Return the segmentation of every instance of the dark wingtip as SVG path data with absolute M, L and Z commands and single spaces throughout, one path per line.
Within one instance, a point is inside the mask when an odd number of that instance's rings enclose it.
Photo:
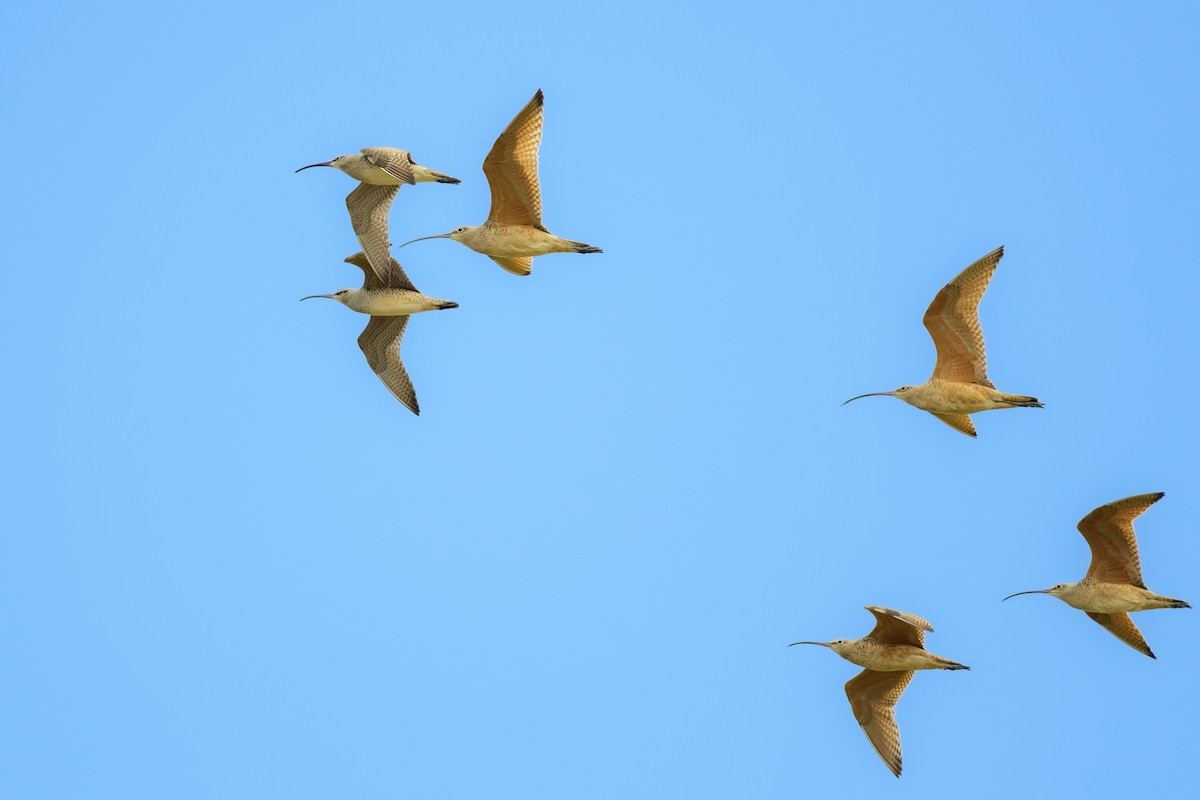
M 442 176 L 437 179 L 437 182 L 441 183 L 452 184 L 460 184 L 462 180 L 448 176 Z
M 459 304 L 456 302 L 450 301 L 446 301 L 438 305 L 438 309 L 442 310 L 458 308 Z
M 535 94 L 533 99 L 541 106 L 544 102 L 544 95 L 543 91 L 540 87 Z

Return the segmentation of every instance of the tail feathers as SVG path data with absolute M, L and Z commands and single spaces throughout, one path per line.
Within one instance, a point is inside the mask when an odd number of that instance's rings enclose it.
M 573 241 L 569 243 L 575 248 L 573 252 L 582 253 L 603 253 L 602 249 L 582 243 Z
M 1039 401 L 1036 397 L 1012 395 L 1005 395 L 1000 401 L 1011 405 L 1015 407 L 1024 407 L 1043 408 L 1044 404 Z
M 437 306 L 437 310 L 443 310 L 457 308 L 460 306 L 457 302 L 449 301 L 441 301 Z
M 435 171 L 429 170 L 434 176 L 436 181 L 440 183 L 455 184 L 460 184 L 461 180 Z
M 956 662 L 949 661 L 947 660 L 941 668 L 948 670 L 970 670 L 970 667 Z

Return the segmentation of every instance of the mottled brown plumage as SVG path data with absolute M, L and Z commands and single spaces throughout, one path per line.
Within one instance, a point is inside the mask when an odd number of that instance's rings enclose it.
M 942 422 L 971 437 L 976 437 L 975 425 L 968 415 L 982 411 L 1016 407 L 1043 407 L 1035 397 L 1006 394 L 995 389 L 987 374 L 985 345 L 978 315 L 978 305 L 1003 254 L 1002 246 L 969 266 L 938 292 L 922 319 L 937 349 L 937 360 L 932 375 L 926 383 L 918 386 L 902 386 L 891 392 L 870 393 L 851 398 L 847 403 L 865 396 L 893 396 L 930 413 Z
M 331 295 L 311 296 L 333 299 L 360 313 L 370 314 L 371 318 L 357 341 L 372 369 L 394 396 L 415 414 L 420 413 L 416 394 L 400 356 L 401 342 L 411 314 L 429 310 L 457 308 L 457 303 L 425 296 L 417 290 L 399 263 L 389 256 L 387 274 L 379 276 L 363 252 L 347 257 L 345 261 L 362 269 L 365 280 L 361 289 L 345 289 Z
M 846 684 L 845 689 L 855 717 L 878 755 L 897 777 L 901 775 L 902 763 L 899 730 L 894 718 L 894 707 L 916 671 L 926 669 L 964 670 L 970 668 L 924 650 L 924 634 L 934 630 L 924 618 L 883 607 L 867 606 L 876 619 L 876 625 L 867 636 L 854 640 L 834 640 L 830 642 L 796 642 L 792 644 L 810 644 L 828 647 L 845 659 L 866 669 Z
M 423 237 L 406 242 L 403 246 L 424 239 L 449 238 L 489 257 L 510 273 L 524 276 L 531 274 L 533 257 L 558 252 L 595 253 L 602 252 L 599 248 L 554 236 L 542 223 L 542 203 L 538 173 L 538 155 L 543 129 L 543 94 L 540 89 L 509 124 L 495 142 L 482 166 L 491 189 L 491 206 L 487 220 L 480 226 L 461 226 L 447 234 Z
M 345 198 L 353 229 L 372 268 L 380 279 L 389 277 L 390 242 L 388 230 L 388 219 L 391 206 L 401 185 L 411 185 L 420 182 L 461 183 L 458 179 L 419 165 L 414 161 L 410 152 L 389 147 L 371 147 L 362 149 L 360 154 L 338 156 L 330 161 L 301 167 L 297 172 L 313 167 L 324 166 L 336 168 L 362 183 Z
M 1047 590 L 1038 590 L 1016 593 L 1003 599 L 1023 594 L 1042 593 L 1057 597 L 1073 607 L 1081 610 L 1115 636 L 1138 651 L 1152 658 L 1156 658 L 1128 612 L 1165 608 L 1191 607 L 1187 602 L 1152 593 L 1144 585 L 1133 521 L 1161 498 L 1162 492 L 1129 497 L 1096 508 L 1079 522 L 1078 528 L 1092 550 L 1092 559 L 1085 577 L 1077 583 L 1056 585 Z

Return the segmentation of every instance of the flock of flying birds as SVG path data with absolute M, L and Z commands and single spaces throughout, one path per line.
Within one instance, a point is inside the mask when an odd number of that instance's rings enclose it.
M 417 164 L 409 152 L 389 147 L 362 148 L 360 155 L 342 155 L 295 171 L 321 166 L 339 169 L 361 183 L 346 198 L 351 224 L 363 250 L 344 259 L 364 271 L 364 283 L 361 289 L 344 289 L 329 295 L 314 295 L 301 299 L 330 298 L 372 318 L 357 340 L 370 366 L 397 399 L 417 415 L 420 407 L 410 379 L 400 357 L 400 344 L 410 315 L 425 311 L 458 308 L 455 302 L 433 298 L 420 293 L 391 253 L 387 219 L 400 186 L 419 182 L 460 183 L 458 179 Z M 493 197 L 488 217 L 481 226 L 459 226 L 449 233 L 414 240 L 449 238 L 488 256 L 510 273 L 523 276 L 531 274 L 533 257 L 559 252 L 600 253 L 599 248 L 554 236 L 542 224 L 542 206 L 538 172 L 538 153 L 543 131 L 543 94 L 540 89 L 498 137 L 482 165 Z
M 1003 254 L 1002 246 L 967 267 L 938 293 L 922 318 L 935 343 L 937 358 L 932 376 L 924 384 L 853 397 L 845 403 L 867 396 L 893 396 L 927 412 L 966 435 L 977 436 L 970 414 L 988 410 L 1022 407 L 1042 408 L 1037 398 L 999 392 L 987 377 L 985 347 L 977 308 Z M 1147 656 L 1156 658 L 1128 613 L 1152 609 L 1190 607 L 1187 602 L 1150 592 L 1143 581 L 1133 521 L 1164 495 L 1156 493 L 1123 498 L 1094 509 L 1077 524 L 1093 555 L 1083 580 L 1012 595 L 1039 593 L 1051 595 L 1082 611 L 1122 641 Z M 867 607 L 877 620 L 871 632 L 861 639 L 794 643 L 826 646 L 864 670 L 844 685 L 854 715 L 881 759 L 898 778 L 902 764 L 899 732 L 893 709 L 917 669 L 963 670 L 969 667 L 925 651 L 923 634 L 934 631 L 927 621 L 917 616 L 878 606 Z
M 416 164 L 409 152 L 391 148 L 364 148 L 359 155 L 344 155 L 313 166 L 335 167 L 361 182 L 346 198 L 351 224 L 363 250 L 344 260 L 364 270 L 363 287 L 314 296 L 333 299 L 371 318 L 358 341 L 371 367 L 402 404 L 419 414 L 418 401 L 398 351 L 410 314 L 457 307 L 457 303 L 421 295 L 389 251 L 388 214 L 401 185 L 421 182 L 460 183 L 458 179 Z M 970 265 L 938 293 L 923 317 L 938 352 L 933 375 L 924 384 L 853 397 L 892 396 L 923 410 L 968 436 L 977 436 L 970 414 L 988 410 L 1043 406 L 1035 397 L 1009 394 L 997 390 L 987 377 L 985 348 L 977 307 L 1003 255 L 1002 246 Z M 537 160 L 543 125 L 543 95 L 540 89 L 499 136 L 482 165 L 493 196 L 488 219 L 480 226 L 460 226 L 449 233 L 412 240 L 448 238 L 486 255 L 512 274 L 530 275 L 533 257 L 558 252 L 599 253 L 599 248 L 554 236 L 543 225 Z M 1157 493 L 1130 497 L 1095 508 L 1077 525 L 1093 552 L 1090 566 L 1082 581 L 1019 594 L 1042 593 L 1054 596 L 1085 613 L 1126 644 L 1151 658 L 1155 657 L 1128 613 L 1141 610 L 1190 607 L 1186 602 L 1149 592 L 1142 579 L 1133 521 L 1164 495 Z M 871 632 L 861 639 L 792 643 L 824 646 L 864 669 L 844 686 L 854 714 L 876 752 L 897 778 L 901 773 L 901 747 L 893 708 L 917 669 L 965 670 L 969 667 L 925 651 L 924 634 L 934 629 L 921 617 L 878 606 L 866 606 L 877 621 Z

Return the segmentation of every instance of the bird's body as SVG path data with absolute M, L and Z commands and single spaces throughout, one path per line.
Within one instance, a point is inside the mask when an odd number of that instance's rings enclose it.
M 458 303 L 429 297 L 419 292 L 396 260 L 389 257 L 388 274 L 382 278 L 378 277 L 363 252 L 347 257 L 345 261 L 361 268 L 364 273 L 364 286 L 360 289 L 344 289 L 330 295 L 309 296 L 334 299 L 356 312 L 370 315 L 371 319 L 358 339 L 359 345 L 373 370 L 393 394 L 415 414 L 419 414 L 419 406 L 413 386 L 400 357 L 400 345 L 410 315 L 426 311 L 458 308 Z
M 378 289 L 354 289 L 344 290 L 347 294 L 337 299 L 353 311 L 374 316 L 404 316 L 426 311 L 456 307 L 455 303 L 447 306 L 448 301 L 431 298 L 417 291 L 388 288 Z
M 846 660 L 868 669 L 878 671 L 890 671 L 936 669 L 964 669 L 964 666 L 929 652 L 922 647 L 909 644 L 879 642 L 871 635 L 860 639 L 848 641 L 845 645 L 830 647 Z
M 966 435 L 976 436 L 975 427 L 969 415 L 983 411 L 1017 407 L 1043 407 L 1036 397 L 1009 394 L 997 390 L 987 376 L 985 345 L 978 317 L 978 305 L 1003 254 L 1003 246 L 970 265 L 939 292 L 922 319 L 936 346 L 937 360 L 932 376 L 926 383 L 915 386 L 902 386 L 891 392 L 872 393 L 851 398 L 847 403 L 860 397 L 880 395 L 897 397 L 907 403 L 928 412 Z
M 492 194 L 492 203 L 487 221 L 480 226 L 462 226 L 446 234 L 415 239 L 449 238 L 490 257 L 512 274 L 527 275 L 531 273 L 533 257 L 560 252 L 592 253 L 603 252 L 598 248 L 552 235 L 542 223 L 542 208 L 538 170 L 538 154 L 543 128 L 543 94 L 540 89 L 497 139 L 482 165 Z
M 916 671 L 929 669 L 968 670 L 967 666 L 928 652 L 924 647 L 924 633 L 933 631 L 931 624 L 919 617 L 879 606 L 867 606 L 876 619 L 876 625 L 868 635 L 859 639 L 792 643 L 826 646 L 845 659 L 864 668 L 863 672 L 848 682 L 845 688 L 853 713 L 876 752 L 892 772 L 899 778 L 902 767 L 899 731 L 894 719 L 894 706 Z
M 334 167 L 361 182 L 347 197 L 346 203 L 354 231 L 372 268 L 381 280 L 386 280 L 392 274 L 389 268 L 390 244 L 388 229 L 388 217 L 392 203 L 401 185 L 421 182 L 460 183 L 460 180 L 416 164 L 409 152 L 395 148 L 380 147 L 362 149 L 361 154 L 341 155 L 327 162 L 301 167 L 297 172 L 316 166 Z
M 1080 521 L 1078 528 L 1092 550 L 1092 561 L 1084 578 L 1080 582 L 1057 584 L 1049 589 L 1020 592 L 1010 596 L 1035 593 L 1049 594 L 1086 613 L 1118 638 L 1145 655 L 1155 658 L 1140 631 L 1128 616 L 1130 612 L 1166 608 L 1183 608 L 1191 606 L 1184 601 L 1160 595 L 1147 589 L 1142 578 L 1138 548 L 1132 521 L 1162 497 L 1162 492 L 1129 497 L 1098 507 Z

